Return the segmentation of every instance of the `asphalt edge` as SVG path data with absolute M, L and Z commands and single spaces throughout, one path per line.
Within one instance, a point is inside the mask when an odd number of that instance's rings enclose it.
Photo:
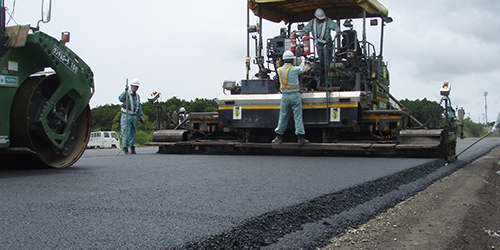
M 272 211 L 244 221 L 238 226 L 228 231 L 191 242 L 179 249 L 315 249 L 319 246 L 324 246 L 328 244 L 330 238 L 349 228 L 356 228 L 378 215 L 385 212 L 396 205 L 423 190 L 435 182 L 449 175 L 491 151 L 494 147 L 471 156 L 464 157 L 448 165 L 444 159 L 437 159 L 421 165 L 353 187 L 329 194 L 323 195 L 306 202 Z

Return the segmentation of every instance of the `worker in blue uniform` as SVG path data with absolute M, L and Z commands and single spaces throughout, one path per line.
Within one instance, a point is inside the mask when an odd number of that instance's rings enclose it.
M 295 57 L 292 51 L 284 51 L 283 57 L 284 65 L 277 70 L 278 75 L 281 86 L 280 89 L 282 94 L 279 118 L 278 124 L 275 130 L 276 134 L 276 138 L 271 142 L 279 144 L 283 142 L 283 135 L 286 131 L 289 119 L 291 113 L 293 113 L 295 128 L 295 133 L 297 136 L 299 145 L 302 145 L 308 142 L 305 138 L 305 132 L 302 115 L 302 100 L 299 92 L 300 88 L 299 83 L 299 74 L 303 72 L 305 67 L 305 60 L 303 57 L 299 66 L 293 66 L 293 60 Z
M 340 28 L 338 24 L 331 19 L 327 17 L 323 9 L 319 8 L 315 10 L 315 17 L 304 27 L 302 31 L 309 32 L 313 32 L 313 37 L 315 41 L 317 54 L 320 60 L 320 64 L 319 69 L 323 70 L 329 65 L 332 59 L 333 47 L 333 43 L 331 33 L 331 29 L 337 32 L 340 32 Z M 324 51 L 326 46 L 326 52 Z
M 135 141 L 137 125 L 138 120 L 144 124 L 143 113 L 142 107 L 140 101 L 140 97 L 137 91 L 141 83 L 136 79 L 131 80 L 131 89 L 129 90 L 127 84 L 125 91 L 121 93 L 119 97 L 118 96 L 119 101 L 123 103 L 121 111 L 122 112 L 121 119 L 121 128 L 122 134 L 123 150 L 125 154 L 129 154 L 128 148 L 130 147 L 130 154 L 136 154 L 135 145 Z

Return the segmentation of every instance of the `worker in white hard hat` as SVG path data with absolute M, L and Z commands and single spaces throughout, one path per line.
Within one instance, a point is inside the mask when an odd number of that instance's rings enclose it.
M 119 101 L 123 103 L 121 111 L 122 112 L 121 119 L 121 126 L 123 146 L 123 150 L 125 154 L 129 154 L 128 148 L 130 147 L 130 154 L 136 154 L 135 145 L 135 141 L 137 125 L 137 120 L 144 124 L 143 113 L 139 95 L 136 91 L 139 89 L 140 83 L 138 79 L 133 79 L 130 84 L 131 88 L 129 91 L 128 87 L 128 83 L 124 92 L 121 93 L 119 97 L 118 96 Z
M 300 88 L 299 83 L 299 74 L 303 72 L 305 67 L 305 59 L 301 57 L 301 64 L 298 66 L 293 66 L 293 62 L 295 55 L 289 50 L 284 52 L 283 57 L 284 65 L 277 70 L 279 80 L 281 85 L 280 89 L 282 94 L 279 118 L 278 124 L 275 130 L 276 134 L 276 138 L 271 142 L 279 144 L 283 142 L 283 135 L 286 130 L 291 112 L 293 113 L 295 128 L 295 133 L 297 136 L 299 145 L 302 145 L 308 142 L 305 138 L 305 132 L 302 115 L 302 104 L 301 97 L 299 92 Z
M 186 118 L 186 109 L 183 107 L 182 106 L 179 110 L 179 124 L 185 120 Z
M 318 69 L 325 70 L 325 66 L 329 65 L 332 59 L 333 47 L 333 43 L 331 33 L 331 29 L 337 32 L 340 32 L 340 28 L 338 24 L 331 19 L 327 17 L 323 9 L 319 8 L 315 10 L 315 17 L 306 25 L 302 31 L 308 32 L 312 32 L 316 47 L 317 54 L 320 60 L 320 65 Z M 327 53 L 325 53 L 325 48 L 326 50 Z

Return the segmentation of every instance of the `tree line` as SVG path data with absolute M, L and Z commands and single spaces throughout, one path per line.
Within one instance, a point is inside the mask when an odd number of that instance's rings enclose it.
M 444 112 L 445 108 L 439 103 L 435 101 L 430 101 L 425 98 L 423 99 L 410 100 L 406 99 L 399 102 L 406 108 L 407 108 L 416 119 L 425 124 L 425 123 L 429 122 L 428 128 L 439 128 L 444 126 L 445 122 Z M 464 124 L 463 128 L 464 132 L 464 137 L 480 137 L 484 135 L 488 132 L 486 128 L 481 124 L 473 122 L 471 118 L 464 118 Z M 500 136 L 498 133 L 491 136 L 497 137 Z M 490 127 L 493 126 L 494 122 L 490 124 Z M 455 113 L 456 117 L 459 115 Z
M 91 110 L 92 117 L 91 130 L 94 131 L 116 131 L 121 136 L 120 120 L 121 116 L 121 104 L 106 104 L 101 106 L 96 107 Z M 212 99 L 198 98 L 190 101 L 182 100 L 174 96 L 168 100 L 159 103 L 165 111 L 171 113 L 178 112 L 181 107 L 185 108 L 187 113 L 196 112 L 213 112 L 217 111 L 218 106 L 216 98 Z M 156 106 L 148 102 L 144 102 L 142 105 L 144 116 L 145 124 L 138 123 L 136 142 L 137 145 L 142 145 L 147 142 L 151 142 L 156 122 Z
M 435 101 L 430 101 L 425 98 L 423 99 L 410 100 L 406 99 L 399 102 L 410 111 L 413 116 L 422 123 L 428 122 L 430 128 L 438 128 L 443 126 L 445 122 L 444 113 L 444 107 L 439 103 Z M 115 131 L 121 134 L 120 121 L 121 114 L 120 110 L 122 106 L 121 104 L 106 104 L 92 109 L 92 131 Z M 198 98 L 190 101 L 182 100 L 174 96 L 168 100 L 159 103 L 165 111 L 171 113 L 178 112 L 181 107 L 184 107 L 188 113 L 195 112 L 216 112 L 218 108 L 217 99 L 210 99 Z M 136 143 L 139 145 L 152 141 L 152 137 L 156 121 L 156 107 L 152 104 L 148 102 L 143 102 L 142 106 L 144 114 L 145 124 L 138 123 Z M 487 133 L 486 129 L 480 124 L 473 122 L 470 118 L 466 118 L 464 122 L 464 135 L 467 137 L 479 137 Z

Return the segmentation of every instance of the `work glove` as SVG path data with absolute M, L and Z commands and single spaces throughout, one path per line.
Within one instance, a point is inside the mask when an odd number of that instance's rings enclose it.
M 141 124 L 145 124 L 145 121 L 142 117 L 140 120 Z
M 127 83 L 125 86 L 125 91 L 128 91 L 129 87 Z
M 491 132 L 494 133 L 498 132 L 499 128 L 496 126 L 494 126 Z

